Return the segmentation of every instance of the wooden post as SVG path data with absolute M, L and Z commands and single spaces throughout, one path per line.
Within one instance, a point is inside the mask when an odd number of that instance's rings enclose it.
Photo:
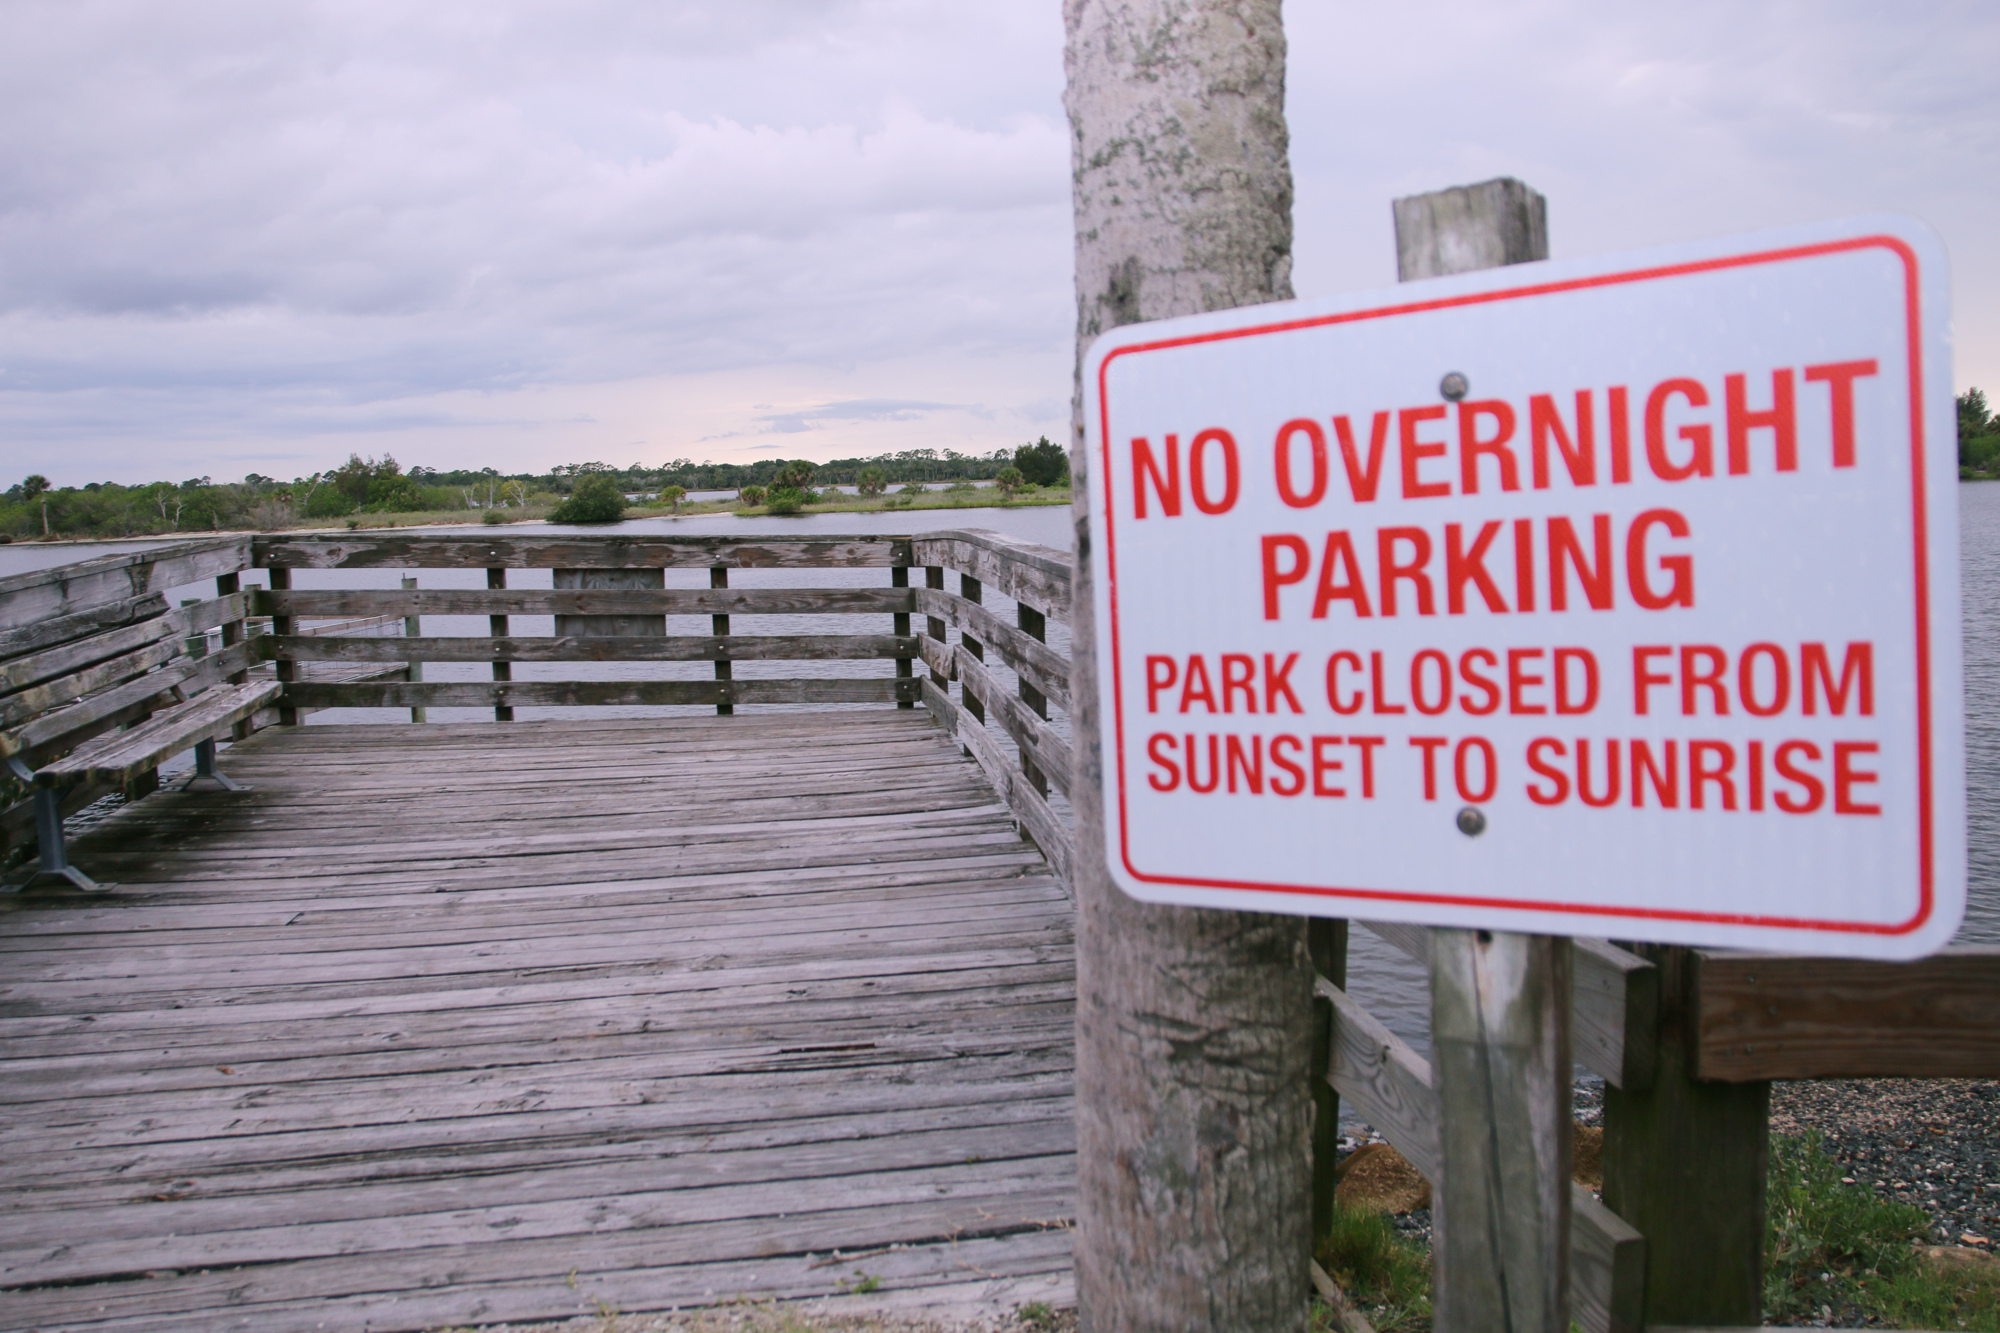
M 1761 1322 L 1769 1082 L 1719 1083 L 1696 1080 L 1695 956 L 1692 950 L 1680 947 L 1628 945 L 1657 965 L 1660 990 L 1655 1076 L 1644 1090 L 1605 1088 L 1604 1203 L 1646 1236 L 1648 1249 L 1644 1315 L 1647 1324 L 1755 1326 Z
M 1046 615 L 1026 604 L 1017 602 L 1016 618 L 1018 627 L 1031 638 L 1046 642 Z M 1036 715 L 1044 719 L 1048 719 L 1048 707 L 1046 697 L 1023 677 L 1018 679 L 1018 696 Z M 1036 793 L 1046 799 L 1050 790 L 1047 778 L 1024 753 L 1022 757 L 1022 768 L 1029 785 Z
M 291 570 L 284 567 L 273 567 L 268 570 L 269 585 L 272 592 L 288 591 L 291 586 Z M 280 657 L 275 662 L 275 678 L 284 686 L 296 681 L 297 664 L 289 658 Z M 279 637 L 295 634 L 295 618 L 290 616 L 277 616 L 272 617 L 271 634 Z M 280 695 L 279 713 L 279 726 L 296 726 L 299 720 L 297 709 L 284 703 Z
M 1496 1328 L 1521 1333 L 1568 1333 L 1571 1093 L 1571 954 L 1568 940 L 1493 931 L 1434 930 L 1431 957 L 1433 1063 L 1442 1112 L 1442 1175 L 1434 1217 L 1434 1320 L 1438 1333 L 1479 1333 Z M 1541 196 L 1518 181 L 1503 179 L 1394 201 L 1399 278 L 1405 281 L 1546 258 L 1546 206 Z M 1476 836 L 1484 814 L 1468 811 L 1478 825 L 1462 834 L 1441 826 L 1437 836 Z M 1439 364 L 1438 377 L 1467 367 Z
M 891 632 L 898 636 L 909 636 L 911 626 L 911 618 L 908 612 L 893 613 Z M 909 566 L 898 565 L 891 568 L 891 583 L 894 588 L 905 589 L 909 587 Z M 896 675 L 898 679 L 912 679 L 914 671 L 913 659 L 899 656 L 896 660 Z M 900 710 L 914 709 L 915 703 L 910 700 L 900 700 L 897 705 Z
M 411 614 L 404 618 L 403 631 L 407 640 L 421 637 L 421 615 Z M 407 681 L 420 683 L 423 679 L 423 663 L 412 659 L 406 666 Z M 422 706 L 412 706 L 410 710 L 412 724 L 421 724 L 427 722 L 427 709 Z M 404 590 L 414 590 L 419 586 L 416 576 L 406 575 L 401 578 L 401 585 Z
M 713 614 L 711 620 L 711 631 L 714 636 L 721 637 L 729 635 L 731 622 L 729 614 Z M 710 568 L 710 589 L 725 589 L 729 586 L 727 566 L 716 566 Z M 728 659 L 718 657 L 714 664 L 714 679 L 720 682 L 733 680 L 733 665 Z M 733 704 L 725 702 L 716 705 L 717 716 L 733 716 Z
M 503 614 L 489 616 L 489 635 L 495 638 L 506 638 L 509 633 L 509 616 Z M 506 587 L 506 571 L 504 567 L 487 569 L 487 587 L 491 590 L 500 590 Z M 495 682 L 506 682 L 511 680 L 511 661 L 495 661 L 491 664 L 492 678 Z M 494 710 L 495 722 L 511 722 L 514 718 L 512 705 L 496 704 Z
M 1331 1000 L 1315 996 L 1311 1064 L 1311 1087 L 1314 1105 L 1312 1131 L 1312 1239 L 1315 1244 L 1331 1227 L 1334 1211 L 1339 1133 L 1339 1096 L 1327 1078 L 1331 1070 L 1334 1013 Z M 1308 948 L 1315 972 L 1345 990 L 1349 922 L 1337 919 L 1313 919 L 1308 924 Z
M 244 629 L 242 620 L 227 620 L 220 626 L 220 640 L 222 648 L 226 650 L 243 640 Z M 241 591 L 240 572 L 216 576 L 217 597 L 221 598 L 234 595 Z M 254 720 L 246 718 L 232 726 L 231 739 L 236 742 L 245 739 L 253 732 Z M 244 684 L 248 679 L 248 669 L 231 674 L 227 679 L 229 684 Z
M 963 705 L 975 722 L 983 725 L 985 721 L 985 703 L 975 694 L 968 681 L 961 681 L 961 696 Z M 982 601 L 983 586 L 977 578 L 961 573 L 961 594 L 967 601 L 978 603 Z M 983 643 L 961 629 L 961 645 L 975 658 L 983 661 Z
M 946 620 L 937 616 L 927 616 L 926 621 L 926 635 L 942 646 L 948 643 Z M 925 571 L 925 587 L 942 592 L 945 588 L 945 569 L 940 566 L 926 566 Z M 933 668 L 930 672 L 930 680 L 941 691 L 948 692 L 948 677 Z
M 1072 576 L 1073 881 L 1077 902 L 1077 1289 L 1083 1327 L 1097 1333 L 1168 1329 L 1181 1333 L 1304 1333 L 1310 1300 L 1312 975 L 1302 918 L 1139 904 L 1111 883 L 1104 834 L 1100 691 L 1090 567 L 1093 533 L 1081 420 L 1073 422 L 1075 566 Z M 1097 334 L 1123 324 L 1290 298 L 1291 190 L 1283 109 L 1284 39 L 1279 0 L 1068 0 L 1064 7 L 1074 190 L 1079 359 Z
M 1432 932 L 1431 976 L 1433 1069 L 1441 1105 L 1442 1181 L 1438 1183 L 1433 1240 L 1434 1326 L 1438 1333 L 1569 1333 L 1571 1054 L 1570 1031 L 1571 951 L 1568 939 L 1505 932 L 1441 929 Z

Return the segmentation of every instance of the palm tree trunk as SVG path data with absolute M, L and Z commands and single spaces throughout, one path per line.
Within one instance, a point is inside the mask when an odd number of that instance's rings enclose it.
M 1076 1260 L 1083 1328 L 1091 1333 L 1298 1331 L 1306 1329 L 1310 1199 L 1310 970 L 1302 919 L 1151 906 L 1124 897 L 1105 872 L 1088 554 L 1090 537 L 1080 414 L 1071 463 L 1077 485 L 1074 625 L 1079 981 L 1077 1035 L 1080 1200 Z M 1290 298 L 1291 188 L 1283 107 L 1284 42 L 1278 0 L 1066 0 L 1068 93 L 1074 173 L 1079 356 L 1100 331 L 1139 321 Z

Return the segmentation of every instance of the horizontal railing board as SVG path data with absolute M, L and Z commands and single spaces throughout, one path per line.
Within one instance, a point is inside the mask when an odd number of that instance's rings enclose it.
M 18 657 L 0 664 L 0 694 L 12 694 L 113 659 L 155 643 L 175 633 L 175 626 L 165 615 L 130 624 Z
M 1026 758 L 1067 796 L 1070 789 L 1070 751 L 1068 743 L 1022 701 L 1002 687 L 963 645 L 951 646 L 954 669 L 951 674 L 992 712 Z
M 69 616 L 249 568 L 250 540 L 247 536 L 177 542 L 137 552 L 112 555 L 0 579 L 0 631 L 13 630 L 56 617 Z
M 328 683 L 292 682 L 285 687 L 284 703 L 301 707 L 486 707 L 649 706 L 739 704 L 808 704 L 913 702 L 918 698 L 914 679 L 865 679 L 733 680 L 717 681 L 557 681 Z
M 0 630 L 0 659 L 10 659 L 43 649 L 58 646 L 97 632 L 157 617 L 168 610 L 164 594 L 155 592 L 100 605 L 79 613 L 59 615 L 15 628 Z
M 1005 624 L 982 606 L 959 595 L 938 589 L 914 588 L 916 611 L 942 620 L 997 652 L 1003 662 L 1064 711 L 1069 711 L 1069 661 L 1057 651 L 1015 627 Z
M 916 635 L 731 636 L 605 637 L 518 637 L 484 638 L 470 636 L 363 638 L 268 636 L 260 640 L 268 657 L 308 661 L 403 663 L 413 661 L 499 661 L 528 662 L 756 660 L 847 660 L 915 658 L 919 651 Z
M 1599 938 L 1573 940 L 1573 1049 L 1576 1060 L 1617 1086 L 1639 1091 L 1652 1085 L 1658 1016 L 1658 975 L 1653 963 Z M 1430 935 L 1427 927 L 1399 923 L 1364 921 L 1363 926 L 1427 967 L 1430 956 Z
M 1906 963 L 1794 955 L 1700 952 L 1696 959 L 1697 1078 L 1726 1082 L 1853 1077 L 2000 1078 L 2000 948 L 1958 948 Z
M 660 590 L 538 589 L 282 590 L 256 593 L 255 606 L 258 614 L 301 617 L 448 615 L 579 615 L 908 613 L 914 608 L 909 588 L 871 589 L 664 589 Z
M 961 743 L 972 755 L 1038 847 L 1069 893 L 1073 894 L 1071 874 L 1075 858 L 1073 836 L 1018 769 L 1008 763 L 982 724 L 966 716 L 935 683 L 924 677 L 920 682 L 922 700 L 934 719 Z
M 1338 1092 L 1431 1182 L 1436 1195 L 1441 1179 L 1441 1107 L 1428 1064 L 1340 988 L 1323 977 L 1315 977 L 1315 994 L 1333 1003 L 1334 1019 L 1328 1078 Z M 1585 1190 L 1571 1182 L 1571 1316 L 1588 1333 L 1640 1333 L 1645 1270 L 1645 1242 L 1639 1232 Z
M 979 528 L 922 534 L 912 539 L 912 564 L 950 568 L 969 575 L 997 591 L 1067 623 L 1070 618 L 1071 559 L 1067 553 Z
M 735 567 L 739 568 L 890 567 L 910 564 L 908 538 L 861 535 L 839 535 L 792 540 L 730 536 L 696 537 L 540 535 L 444 536 L 386 536 L 370 534 L 345 534 L 325 537 L 258 537 L 253 544 L 256 567 L 307 568 L 572 568 L 583 569 Z

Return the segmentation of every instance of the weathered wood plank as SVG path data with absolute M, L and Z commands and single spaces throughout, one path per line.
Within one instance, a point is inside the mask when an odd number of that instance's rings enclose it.
M 1696 1078 L 1731 1082 L 1852 1077 L 1992 1078 L 2000 1075 L 2000 949 L 1963 946 L 1914 962 L 1880 962 L 1792 955 L 1700 952 L 1695 957 Z
M 1009 696 L 989 674 L 982 663 L 960 644 L 954 648 L 954 677 L 971 685 L 976 695 L 995 711 L 997 720 L 1020 750 L 1025 763 L 1033 766 L 1067 796 L 1070 789 L 1070 744 L 1016 696 Z
M 163 635 L 133 650 L 68 675 L 23 689 L 0 700 L 0 727 L 16 726 L 28 719 L 140 676 L 184 654 L 183 647 L 177 639 Z
M 85 637 L 0 663 L 0 694 L 9 694 L 74 672 L 145 647 L 175 632 L 175 627 L 166 616 L 160 615 L 148 620 L 103 632 L 90 633 Z M 89 623 L 79 618 L 69 618 L 84 624 Z
M 526 536 L 506 534 L 472 537 L 356 533 L 322 536 L 256 537 L 254 567 L 442 569 L 543 568 L 757 568 L 886 567 L 908 564 L 908 539 L 886 536 L 828 536 L 797 540 L 730 537 L 587 536 L 575 534 Z
M 678 635 L 665 638 L 541 637 L 486 638 L 469 636 L 396 638 L 267 636 L 262 641 L 269 656 L 305 661 L 360 662 L 493 661 L 540 662 L 756 660 L 863 660 L 903 658 L 918 652 L 916 636 L 872 635 L 739 635 L 699 637 Z
M 1655 1061 L 1659 987 L 1657 969 L 1647 960 L 1598 938 L 1574 940 L 1574 1057 L 1614 1086 L 1642 1088 L 1651 1082 Z M 1373 933 L 1427 967 L 1430 959 L 1430 930 L 1396 922 L 1362 922 Z
M 1441 1116 L 1429 1065 L 1340 988 L 1319 977 L 1314 992 L 1334 1005 L 1334 1026 L 1329 1078 L 1336 1089 L 1436 1187 L 1443 1171 L 1439 1129 Z M 1589 1333 L 1639 1333 L 1639 1302 L 1643 1299 L 1644 1241 L 1638 1233 L 1578 1186 L 1571 1192 L 1571 1298 L 1573 1318 Z
M 1005 623 L 977 603 L 941 589 L 922 588 L 914 590 L 917 611 L 971 634 L 985 644 L 998 649 L 1004 663 L 1066 711 L 1069 707 L 1068 660 L 1044 643 Z
M 431 707 L 536 706 L 890 703 L 917 698 L 913 680 L 871 679 L 730 680 L 724 681 L 568 681 L 319 683 L 307 681 L 286 685 L 284 699 L 301 708 L 356 707 Z
M 922 697 L 928 711 L 948 732 L 959 739 L 979 764 L 1067 888 L 1070 883 L 1075 850 L 1071 834 L 1018 769 L 1009 764 L 981 723 L 964 716 L 937 685 L 926 679 L 921 681 Z
M 75 564 L 0 578 L 0 632 L 21 629 L 39 621 L 80 614 L 248 568 L 249 538 L 235 536 L 168 543 L 141 551 L 100 557 Z
M 1070 618 L 1070 560 L 1067 553 L 980 528 L 920 534 L 911 541 L 911 563 L 926 566 L 943 566 L 970 575 L 999 592 L 1067 623 Z
M 911 590 L 890 588 L 762 589 L 567 590 L 510 589 L 478 590 L 421 588 L 406 590 L 282 590 L 257 593 L 255 605 L 260 615 L 326 618 L 425 615 L 499 615 L 630 616 L 668 614 L 833 614 L 910 612 Z
M 68 643 L 86 635 L 159 616 L 168 610 L 164 593 L 151 592 L 141 596 L 103 604 L 80 613 L 59 615 L 0 631 L 0 659 L 10 659 L 18 655 Z
M 277 697 L 280 687 L 274 682 L 221 687 L 163 712 L 133 732 L 107 737 L 37 771 L 37 783 L 44 786 L 62 786 L 76 781 L 120 783 L 203 740 L 213 738 Z

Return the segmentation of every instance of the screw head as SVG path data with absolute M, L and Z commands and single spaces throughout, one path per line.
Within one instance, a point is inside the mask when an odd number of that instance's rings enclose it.
M 1457 402 L 1465 398 L 1469 391 L 1469 381 L 1463 373 L 1455 371 L 1444 374 L 1439 385 L 1439 391 L 1444 398 L 1452 402 Z
M 1487 826 L 1487 819 L 1483 812 L 1476 807 L 1468 806 L 1461 809 L 1456 815 L 1455 822 L 1459 831 L 1467 837 L 1476 837 L 1483 833 Z

